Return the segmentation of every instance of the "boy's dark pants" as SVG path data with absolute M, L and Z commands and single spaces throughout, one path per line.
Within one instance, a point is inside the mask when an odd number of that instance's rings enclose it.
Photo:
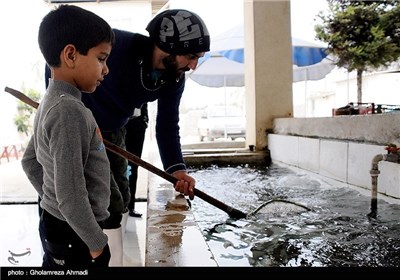
M 111 256 L 108 244 L 106 246 L 102 254 L 94 259 L 91 256 L 88 247 L 69 225 L 67 222 L 58 219 L 53 216 L 42 208 L 39 224 L 39 231 L 44 253 L 42 267 L 49 268 L 80 268 L 103 267 L 108 267 L 109 261 Z

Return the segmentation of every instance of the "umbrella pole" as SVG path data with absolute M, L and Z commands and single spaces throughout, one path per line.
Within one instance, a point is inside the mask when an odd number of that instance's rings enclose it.
M 307 117 L 307 80 L 305 80 L 304 83 L 304 117 Z
M 225 111 L 224 128 L 224 137 L 226 141 L 227 139 L 227 129 L 226 125 L 227 127 L 226 121 L 227 113 L 226 109 L 227 111 L 227 101 L 226 84 L 226 75 L 224 75 L 224 97 L 225 107 Z
M 305 94 L 304 92 L 305 98 L 305 117 L 307 117 L 307 103 L 308 105 L 307 98 L 307 85 L 308 75 L 307 70 L 306 68 L 305 74 L 305 78 L 304 82 L 305 86 Z

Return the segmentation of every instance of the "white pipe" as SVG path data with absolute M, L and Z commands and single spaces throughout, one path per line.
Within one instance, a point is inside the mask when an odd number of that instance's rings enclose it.
M 371 213 L 368 214 L 369 218 L 370 217 L 376 218 L 377 212 L 377 198 L 378 190 L 377 192 L 378 184 L 378 176 L 380 172 L 378 168 L 378 163 L 381 161 L 385 161 L 389 158 L 387 154 L 378 154 L 373 157 L 372 162 L 372 166 L 370 171 L 372 184 L 371 189 Z
M 372 164 L 376 164 L 380 162 L 378 161 L 386 160 L 387 156 L 386 154 L 377 154 L 379 155 L 375 155 L 372 160 Z

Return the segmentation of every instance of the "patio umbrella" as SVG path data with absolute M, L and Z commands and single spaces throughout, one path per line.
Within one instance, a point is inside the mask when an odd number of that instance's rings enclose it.
M 293 65 L 293 82 L 299 82 L 303 81 L 306 82 L 312 80 L 318 80 L 322 79 L 328 74 L 335 68 L 335 65 L 332 58 L 329 56 L 327 56 L 319 62 L 314 64 L 300 67 L 296 65 Z
M 190 78 L 199 84 L 210 87 L 228 87 L 226 86 L 239 87 L 244 86 L 244 64 L 229 59 L 217 52 L 213 52 L 206 57 L 208 58 L 202 58 L 199 62 L 199 64 L 196 69 L 188 74 Z
M 244 33 L 243 25 L 241 24 L 213 38 L 211 46 L 212 47 L 211 51 L 218 51 L 224 56 L 232 60 L 239 62 L 244 63 Z M 325 51 L 325 47 L 319 43 L 303 40 L 299 38 L 292 37 L 292 58 L 293 64 L 299 67 L 315 64 L 323 60 L 327 55 Z
M 243 25 L 239 25 L 212 39 L 211 52 L 206 54 L 199 62 L 198 67 L 188 75 L 192 79 L 196 82 L 202 85 L 212 87 L 237 86 L 244 86 L 244 46 Z M 328 57 L 325 51 L 325 47 L 319 44 L 292 37 L 293 82 L 312 80 L 318 80 L 323 78 L 332 71 L 335 66 L 332 59 Z

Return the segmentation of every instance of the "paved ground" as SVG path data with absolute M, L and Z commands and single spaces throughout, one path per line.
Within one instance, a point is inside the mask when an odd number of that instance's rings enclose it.
M 18 203 L 33 202 L 37 201 L 37 194 L 35 190 L 31 185 L 24 172 L 22 169 L 20 158 L 19 160 L 12 158 L 9 163 L 3 161 L 0 165 L 0 177 L 1 203 Z

